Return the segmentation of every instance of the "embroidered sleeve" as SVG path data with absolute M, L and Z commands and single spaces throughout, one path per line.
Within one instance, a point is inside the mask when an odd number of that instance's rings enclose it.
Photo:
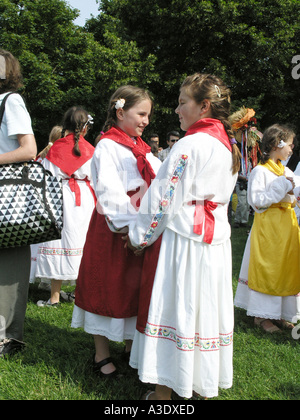
M 148 246 L 156 240 L 162 232 L 167 224 L 168 220 L 174 213 L 174 209 L 171 210 L 175 196 L 184 175 L 188 162 L 188 155 L 180 155 L 175 162 L 172 172 L 167 179 L 158 178 L 154 181 L 144 197 L 142 204 L 150 202 L 150 213 L 139 214 L 137 222 L 133 229 L 132 234 L 130 237 L 135 246 L 141 249 Z M 161 194 L 159 194 L 159 190 L 163 190 Z M 152 214 L 151 208 L 155 208 Z M 141 208 L 142 213 L 145 208 Z

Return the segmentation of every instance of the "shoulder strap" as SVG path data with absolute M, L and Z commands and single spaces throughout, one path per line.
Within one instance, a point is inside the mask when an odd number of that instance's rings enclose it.
M 9 93 L 3 98 L 2 103 L 0 107 L 0 125 L 1 125 L 5 109 L 5 104 L 7 100 L 10 95 L 15 93 L 16 92 L 11 92 Z

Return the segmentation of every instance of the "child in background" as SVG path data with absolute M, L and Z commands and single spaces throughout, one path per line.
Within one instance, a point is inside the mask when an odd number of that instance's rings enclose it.
M 261 163 L 254 168 L 250 175 L 248 187 L 248 201 L 255 211 L 254 223 L 245 249 L 235 301 L 235 306 L 248 310 L 246 315 L 254 317 L 254 324 L 269 333 L 280 332 L 280 328 L 293 328 L 292 321 L 296 322 L 300 317 L 300 299 L 297 295 L 300 291 L 300 259 L 299 228 L 294 208 L 296 203 L 293 191 L 295 185 L 292 172 L 281 164 L 281 160 L 286 160 L 292 153 L 295 133 L 286 126 L 274 125 L 265 130 L 262 141 L 262 156 Z
M 95 207 L 95 195 L 91 183 L 91 161 L 94 151 L 94 147 L 84 139 L 93 120 L 82 107 L 72 107 L 66 112 L 63 122 L 62 138 L 55 141 L 43 161 L 43 166 L 55 176 L 62 179 L 64 204 L 63 213 L 63 227 L 61 239 L 40 244 L 37 258 L 36 277 L 51 280 L 51 298 L 47 301 L 40 301 L 36 304 L 41 307 L 46 306 L 57 306 L 60 301 L 61 286 L 63 281 L 76 281 L 91 215 Z
M 58 125 L 53 127 L 50 133 L 49 138 L 48 144 L 37 156 L 36 161 L 41 163 L 56 140 L 60 139 L 62 136 L 62 129 L 63 127 Z M 36 279 L 36 270 L 37 256 L 39 244 L 31 245 L 31 264 L 30 279 L 30 283 L 34 283 Z M 39 285 L 39 289 L 44 290 L 51 290 L 50 284 L 46 281 L 42 281 Z

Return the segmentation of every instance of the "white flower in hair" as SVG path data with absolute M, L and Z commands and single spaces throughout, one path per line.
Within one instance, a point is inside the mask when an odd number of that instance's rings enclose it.
M 277 147 L 280 148 L 282 148 L 287 144 L 282 140 L 281 139 Z
M 125 99 L 118 99 L 115 105 L 115 109 L 117 109 L 117 110 L 124 107 L 125 103 Z

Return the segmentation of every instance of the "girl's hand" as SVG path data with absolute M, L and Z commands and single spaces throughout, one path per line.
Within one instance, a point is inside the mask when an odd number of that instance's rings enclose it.
M 293 178 L 291 177 L 286 177 L 286 179 L 290 181 L 292 184 L 292 190 L 287 193 L 291 195 L 295 194 L 294 193 L 293 190 L 295 187 L 296 186 Z
M 128 235 L 127 235 L 123 237 L 122 236 L 122 240 L 126 241 L 125 245 L 124 246 L 125 250 L 127 248 L 131 250 L 135 255 L 135 256 L 139 257 L 143 255 L 144 254 L 144 250 L 139 250 L 141 249 L 136 248 L 131 244 L 130 239 Z

